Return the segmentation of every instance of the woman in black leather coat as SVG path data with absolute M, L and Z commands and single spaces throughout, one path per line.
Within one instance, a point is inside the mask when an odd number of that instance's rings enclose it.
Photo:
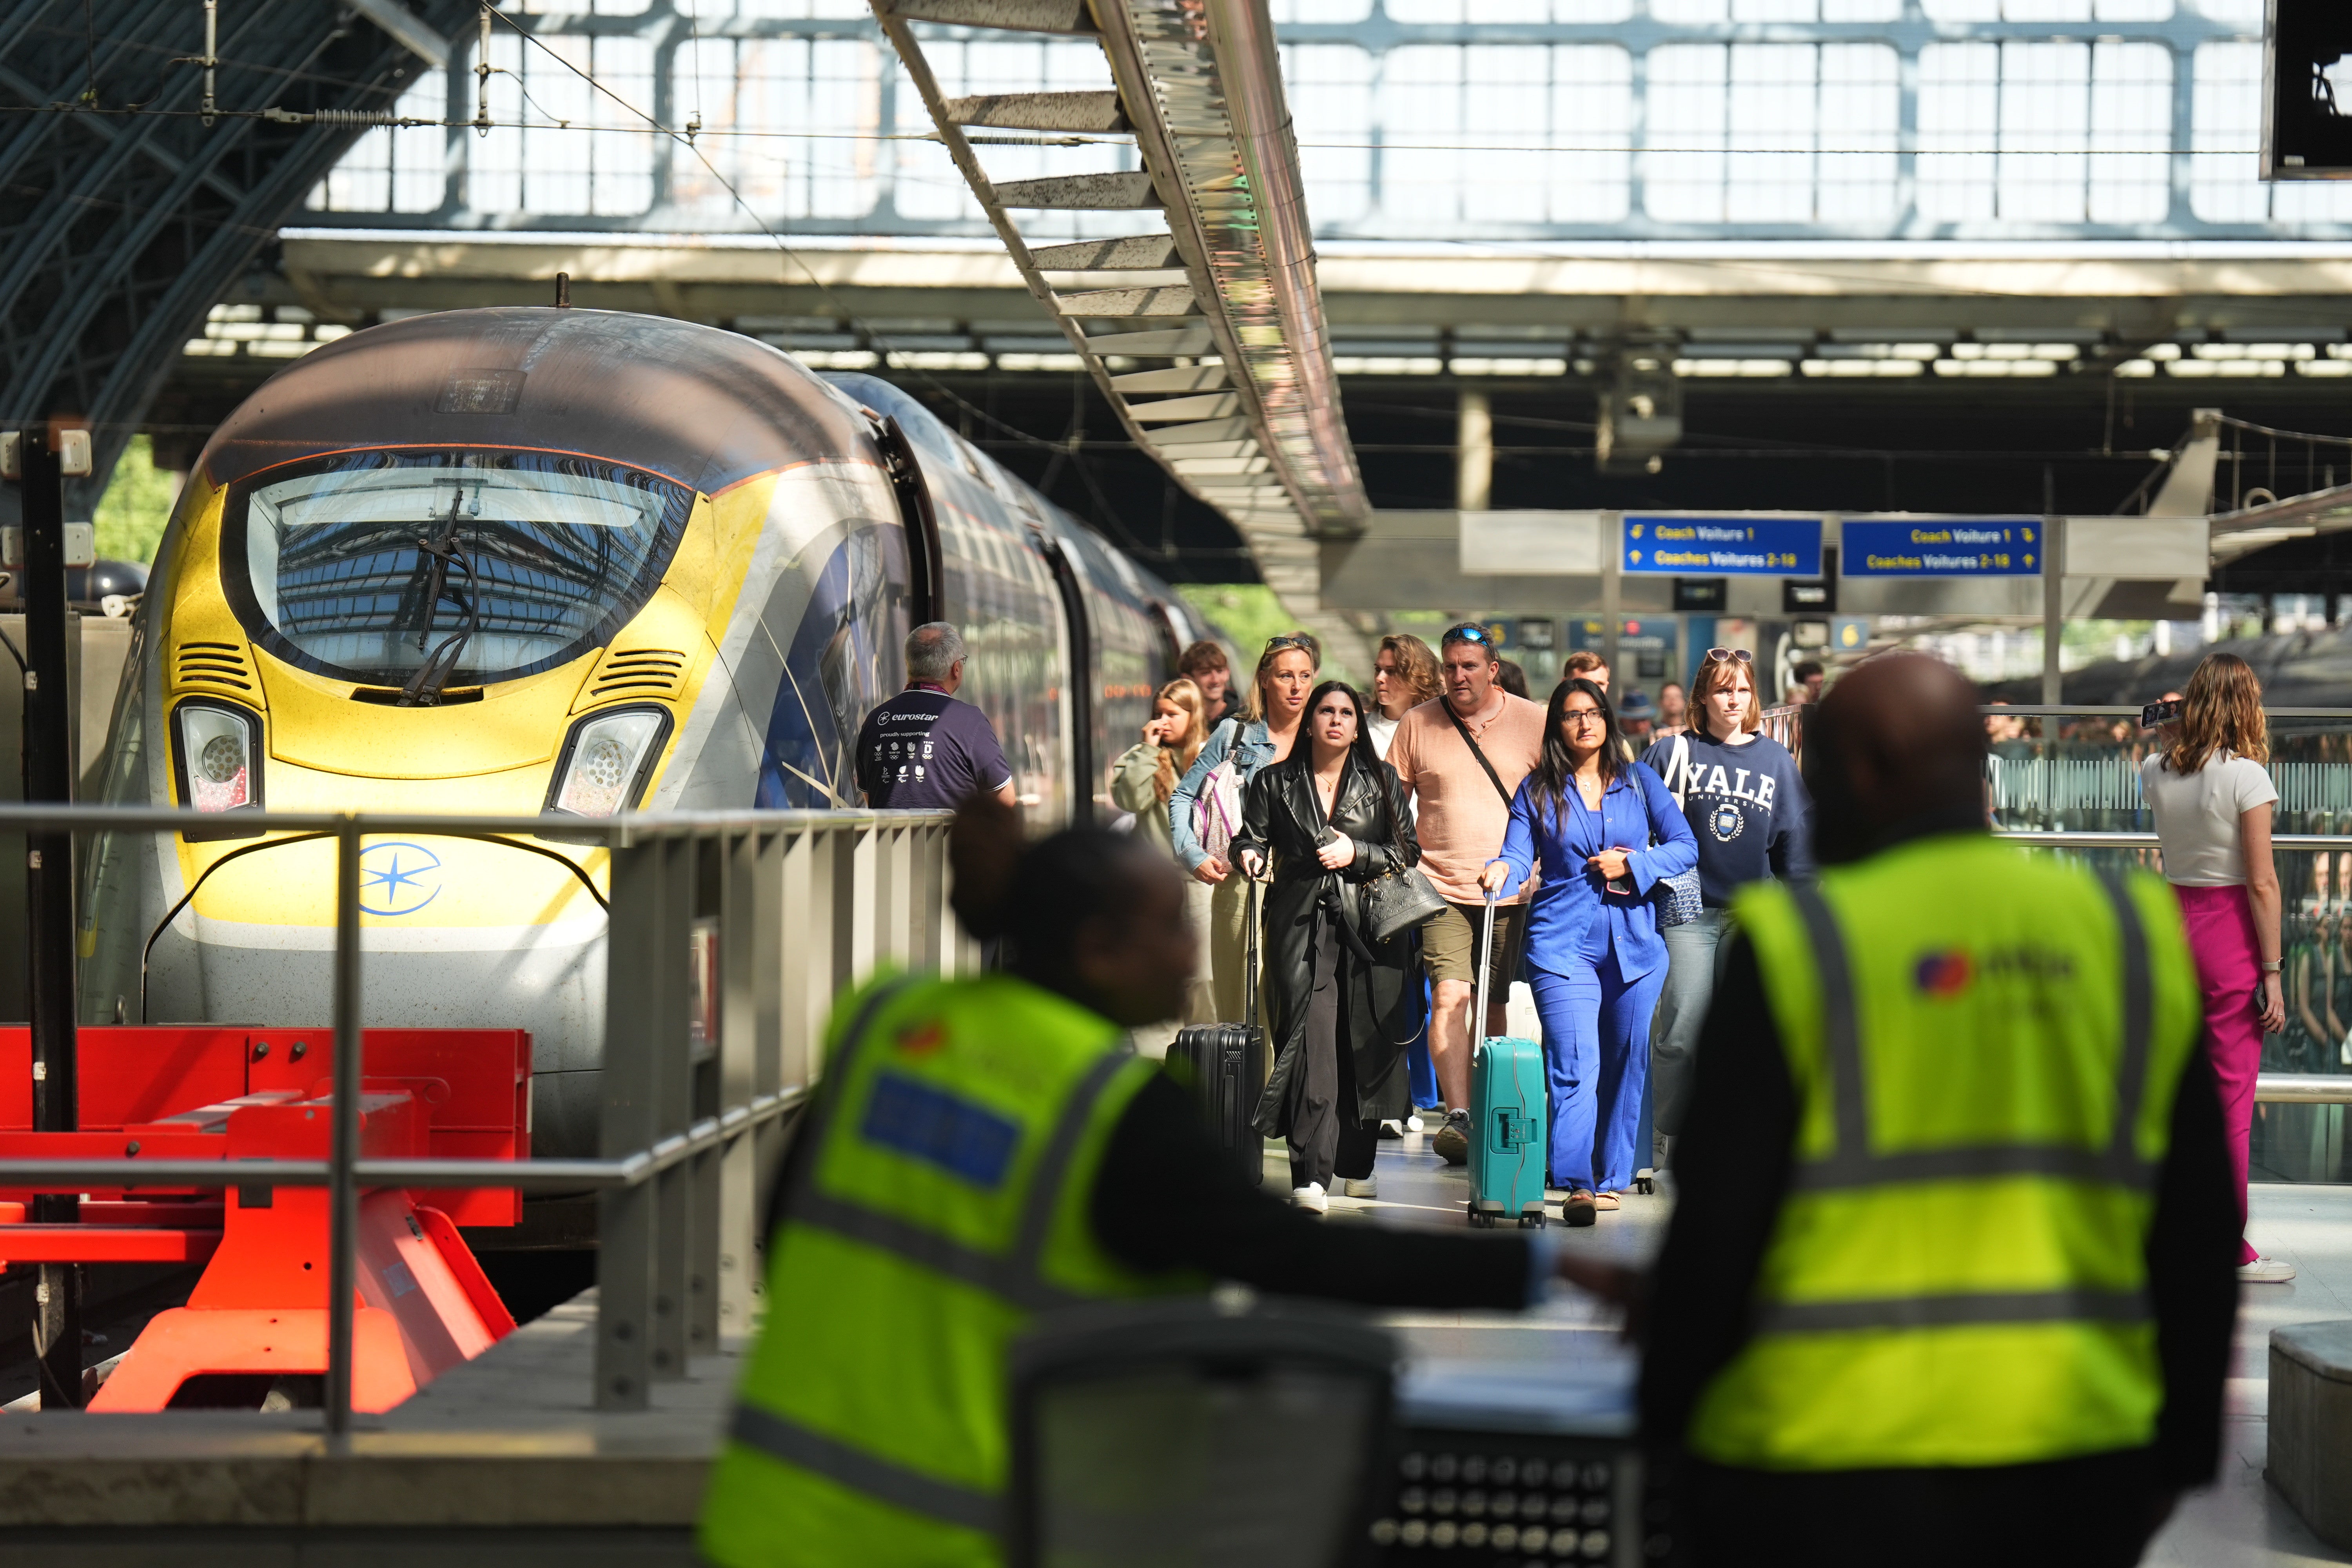
M 1370 941 L 1360 896 L 1368 881 L 1420 858 L 1412 818 L 1395 773 L 1371 751 L 1362 722 L 1366 703 L 1346 684 L 1329 680 L 1311 693 L 1302 728 L 1308 742 L 1255 777 L 1244 794 L 1243 825 L 1233 844 L 1238 864 L 1259 876 L 1271 851 L 1273 876 L 1265 911 L 1272 1069 L 1255 1120 L 1259 1131 L 1288 1142 L 1295 1203 L 1320 1213 L 1336 1175 L 1349 1196 L 1370 1197 L 1379 1122 L 1411 1114 L 1403 1045 L 1414 1033 L 1419 998 L 1412 981 L 1415 938 L 1411 931 L 1382 944 Z

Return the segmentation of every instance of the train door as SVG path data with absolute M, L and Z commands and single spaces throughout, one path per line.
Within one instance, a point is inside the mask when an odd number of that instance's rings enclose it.
M 894 493 L 904 530 L 907 553 L 908 628 L 945 618 L 943 556 L 935 510 L 912 445 L 895 418 L 867 413 L 871 429 Z
M 1049 567 L 1061 602 L 1064 631 L 1064 710 L 1069 750 L 1070 823 L 1075 826 L 1090 826 L 1095 819 L 1095 795 L 1098 785 L 1094 742 L 1094 640 L 1081 582 L 1067 552 L 1051 531 L 1033 525 L 1030 537 Z
M 1165 684 L 1178 674 L 1178 661 L 1187 642 L 1180 628 L 1171 606 L 1164 601 L 1153 598 L 1149 605 L 1150 623 L 1157 634 L 1163 663 L 1163 672 L 1158 684 Z

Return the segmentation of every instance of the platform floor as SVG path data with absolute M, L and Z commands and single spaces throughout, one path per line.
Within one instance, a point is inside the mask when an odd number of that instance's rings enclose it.
M 654 1410 L 624 1415 L 589 1408 L 593 1295 L 558 1309 L 393 1413 L 370 1419 L 341 1452 L 318 1436 L 316 1414 L 180 1413 L 132 1421 L 61 1413 L 0 1417 L 0 1537 L 54 1568 L 302 1568 L 434 1562 L 437 1568 L 655 1568 L 694 1563 L 688 1530 L 728 1404 L 737 1363 L 727 1355 L 697 1362 L 688 1381 L 657 1385 Z M 2292 1286 L 2247 1288 L 2231 1398 L 2229 1466 L 2220 1486 L 2190 1498 L 2147 1560 L 2164 1568 L 2268 1568 L 2352 1562 L 2317 1542 L 2264 1482 L 2268 1331 L 2283 1323 L 2352 1317 L 2352 1187 L 2256 1187 L 2256 1244 L 2296 1262 L 2303 1274 Z M 1570 1294 L 1530 1314 L 1404 1313 L 1391 1319 L 1416 1356 L 1449 1359 L 1622 1358 L 1612 1323 L 1591 1302 Z M 1467 1184 L 1413 1136 L 1381 1146 L 1379 1201 L 1332 1200 L 1331 1225 L 1458 1225 Z M 1567 1245 L 1639 1261 L 1656 1247 L 1671 1208 L 1671 1195 L 1633 1196 L 1592 1229 L 1559 1232 Z M 1278 1152 L 1268 1151 L 1269 1186 L 1287 1180 Z

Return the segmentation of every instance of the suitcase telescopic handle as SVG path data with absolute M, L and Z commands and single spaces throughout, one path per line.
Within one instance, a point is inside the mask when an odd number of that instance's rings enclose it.
M 1259 940 L 1259 879 L 1244 870 L 1248 885 L 1245 927 L 1244 1023 L 1253 1028 L 1258 1026 L 1260 952 Z
M 1497 890 L 1486 886 L 1483 871 L 1497 864 L 1507 865 L 1507 861 L 1499 857 L 1483 867 L 1480 882 L 1486 906 L 1486 919 L 1483 926 L 1474 1001 L 1475 1014 L 1469 1033 L 1474 1046 L 1485 1037 L 1488 987 L 1497 900 Z

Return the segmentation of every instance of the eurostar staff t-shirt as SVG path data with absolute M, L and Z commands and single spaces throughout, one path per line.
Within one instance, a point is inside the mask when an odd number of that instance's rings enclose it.
M 1011 781 L 1011 771 L 986 715 L 976 707 L 935 690 L 910 688 L 872 710 L 861 728 L 856 753 L 856 780 L 870 806 L 885 809 L 953 809 L 977 790 L 993 794 Z

